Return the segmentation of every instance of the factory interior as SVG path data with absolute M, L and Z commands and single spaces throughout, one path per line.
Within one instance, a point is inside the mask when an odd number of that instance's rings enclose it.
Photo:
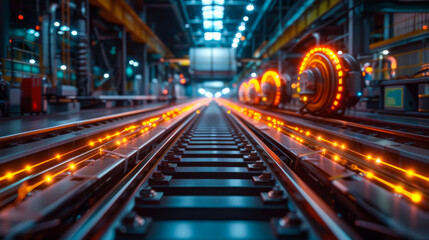
M 88 239 L 209 240 L 218 239 L 245 240 L 302 239 L 429 239 L 429 0 L 42 0 L 0 0 L 0 239 Z

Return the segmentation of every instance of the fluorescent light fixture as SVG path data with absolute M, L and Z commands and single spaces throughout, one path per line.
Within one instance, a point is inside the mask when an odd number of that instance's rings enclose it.
M 111 76 L 107 73 L 104 73 L 103 76 L 105 79 L 109 78 Z
M 33 59 L 30 59 L 29 62 L 31 64 L 35 64 L 37 62 Z
M 202 9 L 202 14 L 204 19 L 222 19 L 224 16 L 224 7 L 222 6 L 203 6 Z
M 235 34 L 236 39 L 237 38 L 241 38 L 242 36 L 242 34 L 238 32 L 238 33 Z
M 387 50 L 383 50 L 382 53 L 384 55 L 388 55 L 389 53 L 389 51 Z
M 221 40 L 221 33 L 219 32 L 213 32 L 213 39 L 217 41 Z
M 213 40 L 213 33 L 211 32 L 205 32 L 204 35 L 205 40 L 209 41 L 212 40 Z
M 216 92 L 214 95 L 214 97 L 218 98 L 222 96 L 222 93 L 220 92 Z
M 250 3 L 250 4 L 247 5 L 246 8 L 247 11 L 253 11 L 255 7 L 254 6 L 254 5 Z
M 204 95 L 206 93 L 205 89 L 201 88 L 199 88 L 198 91 L 199 94 Z
M 230 90 L 229 88 L 225 88 L 223 89 L 222 90 L 222 94 L 227 94 L 231 91 Z
M 244 25 L 240 25 L 238 28 L 239 31 L 244 31 L 245 30 L 245 26 Z
M 75 30 L 72 30 L 71 33 L 71 35 L 75 36 L 79 33 Z
M 213 94 L 211 92 L 207 92 L 206 91 L 205 96 L 209 98 L 213 97 Z
M 243 22 L 244 20 L 245 22 L 249 20 L 249 17 L 248 16 L 244 16 L 243 18 Z
M 61 64 L 60 69 L 64 71 L 65 69 L 66 71 L 67 67 L 66 65 L 62 65 Z
M 252 72 L 251 75 L 252 78 L 254 78 L 258 75 L 254 72 Z
M 221 20 L 214 20 L 216 21 L 208 20 L 204 20 L 203 22 L 203 26 L 205 30 L 219 31 L 223 29 L 223 21 Z

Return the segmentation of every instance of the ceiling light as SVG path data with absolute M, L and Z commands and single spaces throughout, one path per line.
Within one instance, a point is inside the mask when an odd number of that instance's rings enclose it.
M 110 77 L 111 76 L 107 73 L 104 73 L 103 77 L 106 79 Z
M 239 41 L 239 39 L 238 38 L 234 38 L 233 42 L 236 43 L 240 42 Z
M 139 65 L 140 64 L 136 61 L 134 61 L 133 65 L 134 67 L 138 67 Z
M 243 35 L 240 33 L 236 33 L 235 36 L 237 38 L 239 38 Z
M 79 33 L 75 30 L 73 30 L 72 32 L 71 30 L 71 35 L 75 36 Z
M 232 47 L 235 48 L 239 47 L 238 46 L 238 45 L 235 41 L 233 44 L 232 42 Z
M 225 88 L 222 90 L 222 94 L 227 94 L 231 91 L 230 90 L 229 88 Z
M 54 21 L 54 26 L 57 27 L 61 26 L 60 25 L 60 22 L 56 21 L 55 23 Z
M 247 11 L 253 11 L 254 9 L 254 5 L 250 3 L 250 4 L 247 5 L 246 8 Z
M 134 63 L 134 60 L 130 60 L 129 63 L 131 65 L 135 64 Z
M 30 59 L 29 62 L 31 64 L 35 64 L 37 62 L 33 59 Z
M 248 16 L 244 16 L 243 19 L 243 21 L 248 21 L 249 20 Z
M 252 78 L 254 78 L 258 75 L 254 72 L 252 72 L 251 75 Z
M 238 27 L 238 30 L 243 31 L 245 30 L 245 26 L 243 25 L 242 25 Z
M 35 37 L 39 37 L 40 35 L 40 33 L 39 32 L 35 32 L 34 35 Z
M 213 40 L 213 33 L 211 32 L 205 32 L 204 35 L 205 40 L 210 41 L 208 40 Z
M 205 96 L 209 98 L 213 97 L 213 94 L 211 92 L 207 92 L 206 91 Z
M 382 53 L 384 55 L 388 55 L 389 53 L 389 51 L 387 50 L 383 50 Z
M 60 30 L 64 32 L 68 31 L 71 29 L 69 27 L 64 25 L 65 26 L 61 26 Z
M 213 32 L 213 39 L 217 41 L 219 41 L 221 38 L 221 33 L 219 32 Z
M 62 65 L 61 64 L 60 69 L 64 71 L 65 69 L 66 71 L 67 67 L 66 65 Z
M 203 95 L 206 93 L 205 89 L 201 88 L 198 89 L 198 94 L 199 92 L 202 96 Z
M 222 96 L 222 93 L 220 92 L 216 92 L 214 95 L 214 97 L 218 98 Z

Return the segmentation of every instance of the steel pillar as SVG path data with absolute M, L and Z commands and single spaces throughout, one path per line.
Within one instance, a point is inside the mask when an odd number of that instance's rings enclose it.
M 0 20 L 0 58 L 6 58 L 7 56 L 7 48 L 9 43 L 10 25 L 10 0 L 3 0 L 1 1 Z

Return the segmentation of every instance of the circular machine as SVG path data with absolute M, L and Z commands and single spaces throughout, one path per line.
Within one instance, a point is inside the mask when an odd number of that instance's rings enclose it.
M 319 115 L 343 114 L 345 108 L 353 106 L 359 101 L 359 97 L 362 95 L 361 90 L 363 86 L 363 79 L 359 64 L 350 54 L 342 54 L 338 55 L 329 48 L 321 47 L 316 47 L 307 53 L 299 69 L 299 74 L 298 78 L 297 91 L 304 106 L 302 110 L 306 109 L 308 112 Z
M 284 90 L 285 83 L 284 81 L 279 75 L 276 71 L 270 70 L 264 73 L 261 79 L 261 93 L 262 97 L 261 100 L 261 104 L 273 107 L 277 107 L 281 101 Z
M 247 103 L 249 102 L 249 95 L 248 97 L 249 90 L 248 83 L 246 82 L 242 82 L 239 88 L 238 93 L 238 97 L 240 102 Z
M 248 103 L 257 105 L 260 101 L 260 96 L 261 90 L 259 82 L 257 79 L 250 79 L 248 82 L 248 95 L 249 101 Z

